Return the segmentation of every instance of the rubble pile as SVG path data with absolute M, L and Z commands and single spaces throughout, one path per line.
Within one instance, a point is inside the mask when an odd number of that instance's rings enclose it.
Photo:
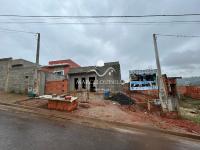
M 124 105 L 131 105 L 135 103 L 133 99 L 129 98 L 129 97 L 122 93 L 118 93 L 116 94 L 115 94 L 109 98 L 109 100 L 118 102 L 119 104 Z

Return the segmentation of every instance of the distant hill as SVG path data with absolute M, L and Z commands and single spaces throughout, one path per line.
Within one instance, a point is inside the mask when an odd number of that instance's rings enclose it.
M 200 77 L 184 77 L 186 78 L 179 79 L 177 80 L 177 84 L 178 86 L 189 85 L 196 85 L 200 86 Z

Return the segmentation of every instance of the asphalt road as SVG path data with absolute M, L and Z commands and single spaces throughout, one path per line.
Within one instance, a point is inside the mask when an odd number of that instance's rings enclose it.
M 71 123 L 70 121 L 66 123 L 62 123 L 55 121 L 33 117 L 20 115 L 21 114 L 12 114 L 8 112 L 4 111 L 0 111 L 0 150 L 99 150 L 153 150 L 189 150 L 200 150 L 200 142 L 186 139 L 181 139 L 173 136 L 165 135 L 160 134 L 152 132 L 132 131 L 124 129 L 116 128 L 116 130 L 98 129 L 83 125 Z

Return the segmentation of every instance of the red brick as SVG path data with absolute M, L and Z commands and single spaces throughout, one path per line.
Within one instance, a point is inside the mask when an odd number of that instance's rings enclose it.
M 68 81 L 66 80 L 61 80 L 59 81 L 47 81 L 45 85 L 45 94 L 62 94 L 67 92 L 68 90 Z

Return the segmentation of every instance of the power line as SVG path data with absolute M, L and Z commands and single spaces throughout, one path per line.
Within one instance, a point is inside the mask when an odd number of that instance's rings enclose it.
M 0 21 L 0 24 L 48 24 L 63 25 L 61 24 L 65 25 L 69 24 L 74 25 L 72 24 L 77 25 L 75 24 L 80 25 L 84 25 L 101 24 L 136 24 L 140 25 L 145 24 L 145 25 L 152 24 L 189 24 L 194 23 L 199 24 L 200 22 L 200 20 L 196 20 L 184 21 L 185 20 L 179 21 L 174 20 L 172 21 L 117 21 L 107 22 L 109 21 L 103 22 L 57 22 L 41 21 L 4 21 Z
M 191 16 L 200 16 L 200 13 L 188 13 L 184 14 L 158 14 L 142 15 L 110 15 L 110 16 L 108 15 L 90 16 L 85 15 L 87 16 L 82 15 L 84 16 L 78 16 L 62 15 L 24 15 L 8 14 L 4 14 L 0 15 L 0 17 L 15 17 L 32 18 L 135 18 L 152 17 L 174 17 Z
M 0 28 L 0 31 L 5 31 L 12 32 L 21 33 L 34 34 L 38 34 L 36 33 L 27 31 L 17 30 L 4 28 Z
M 190 37 L 195 38 L 200 38 L 200 35 L 180 35 L 176 34 L 178 35 L 172 34 L 156 34 L 157 36 L 161 36 L 174 37 L 181 37 L 186 38 Z

